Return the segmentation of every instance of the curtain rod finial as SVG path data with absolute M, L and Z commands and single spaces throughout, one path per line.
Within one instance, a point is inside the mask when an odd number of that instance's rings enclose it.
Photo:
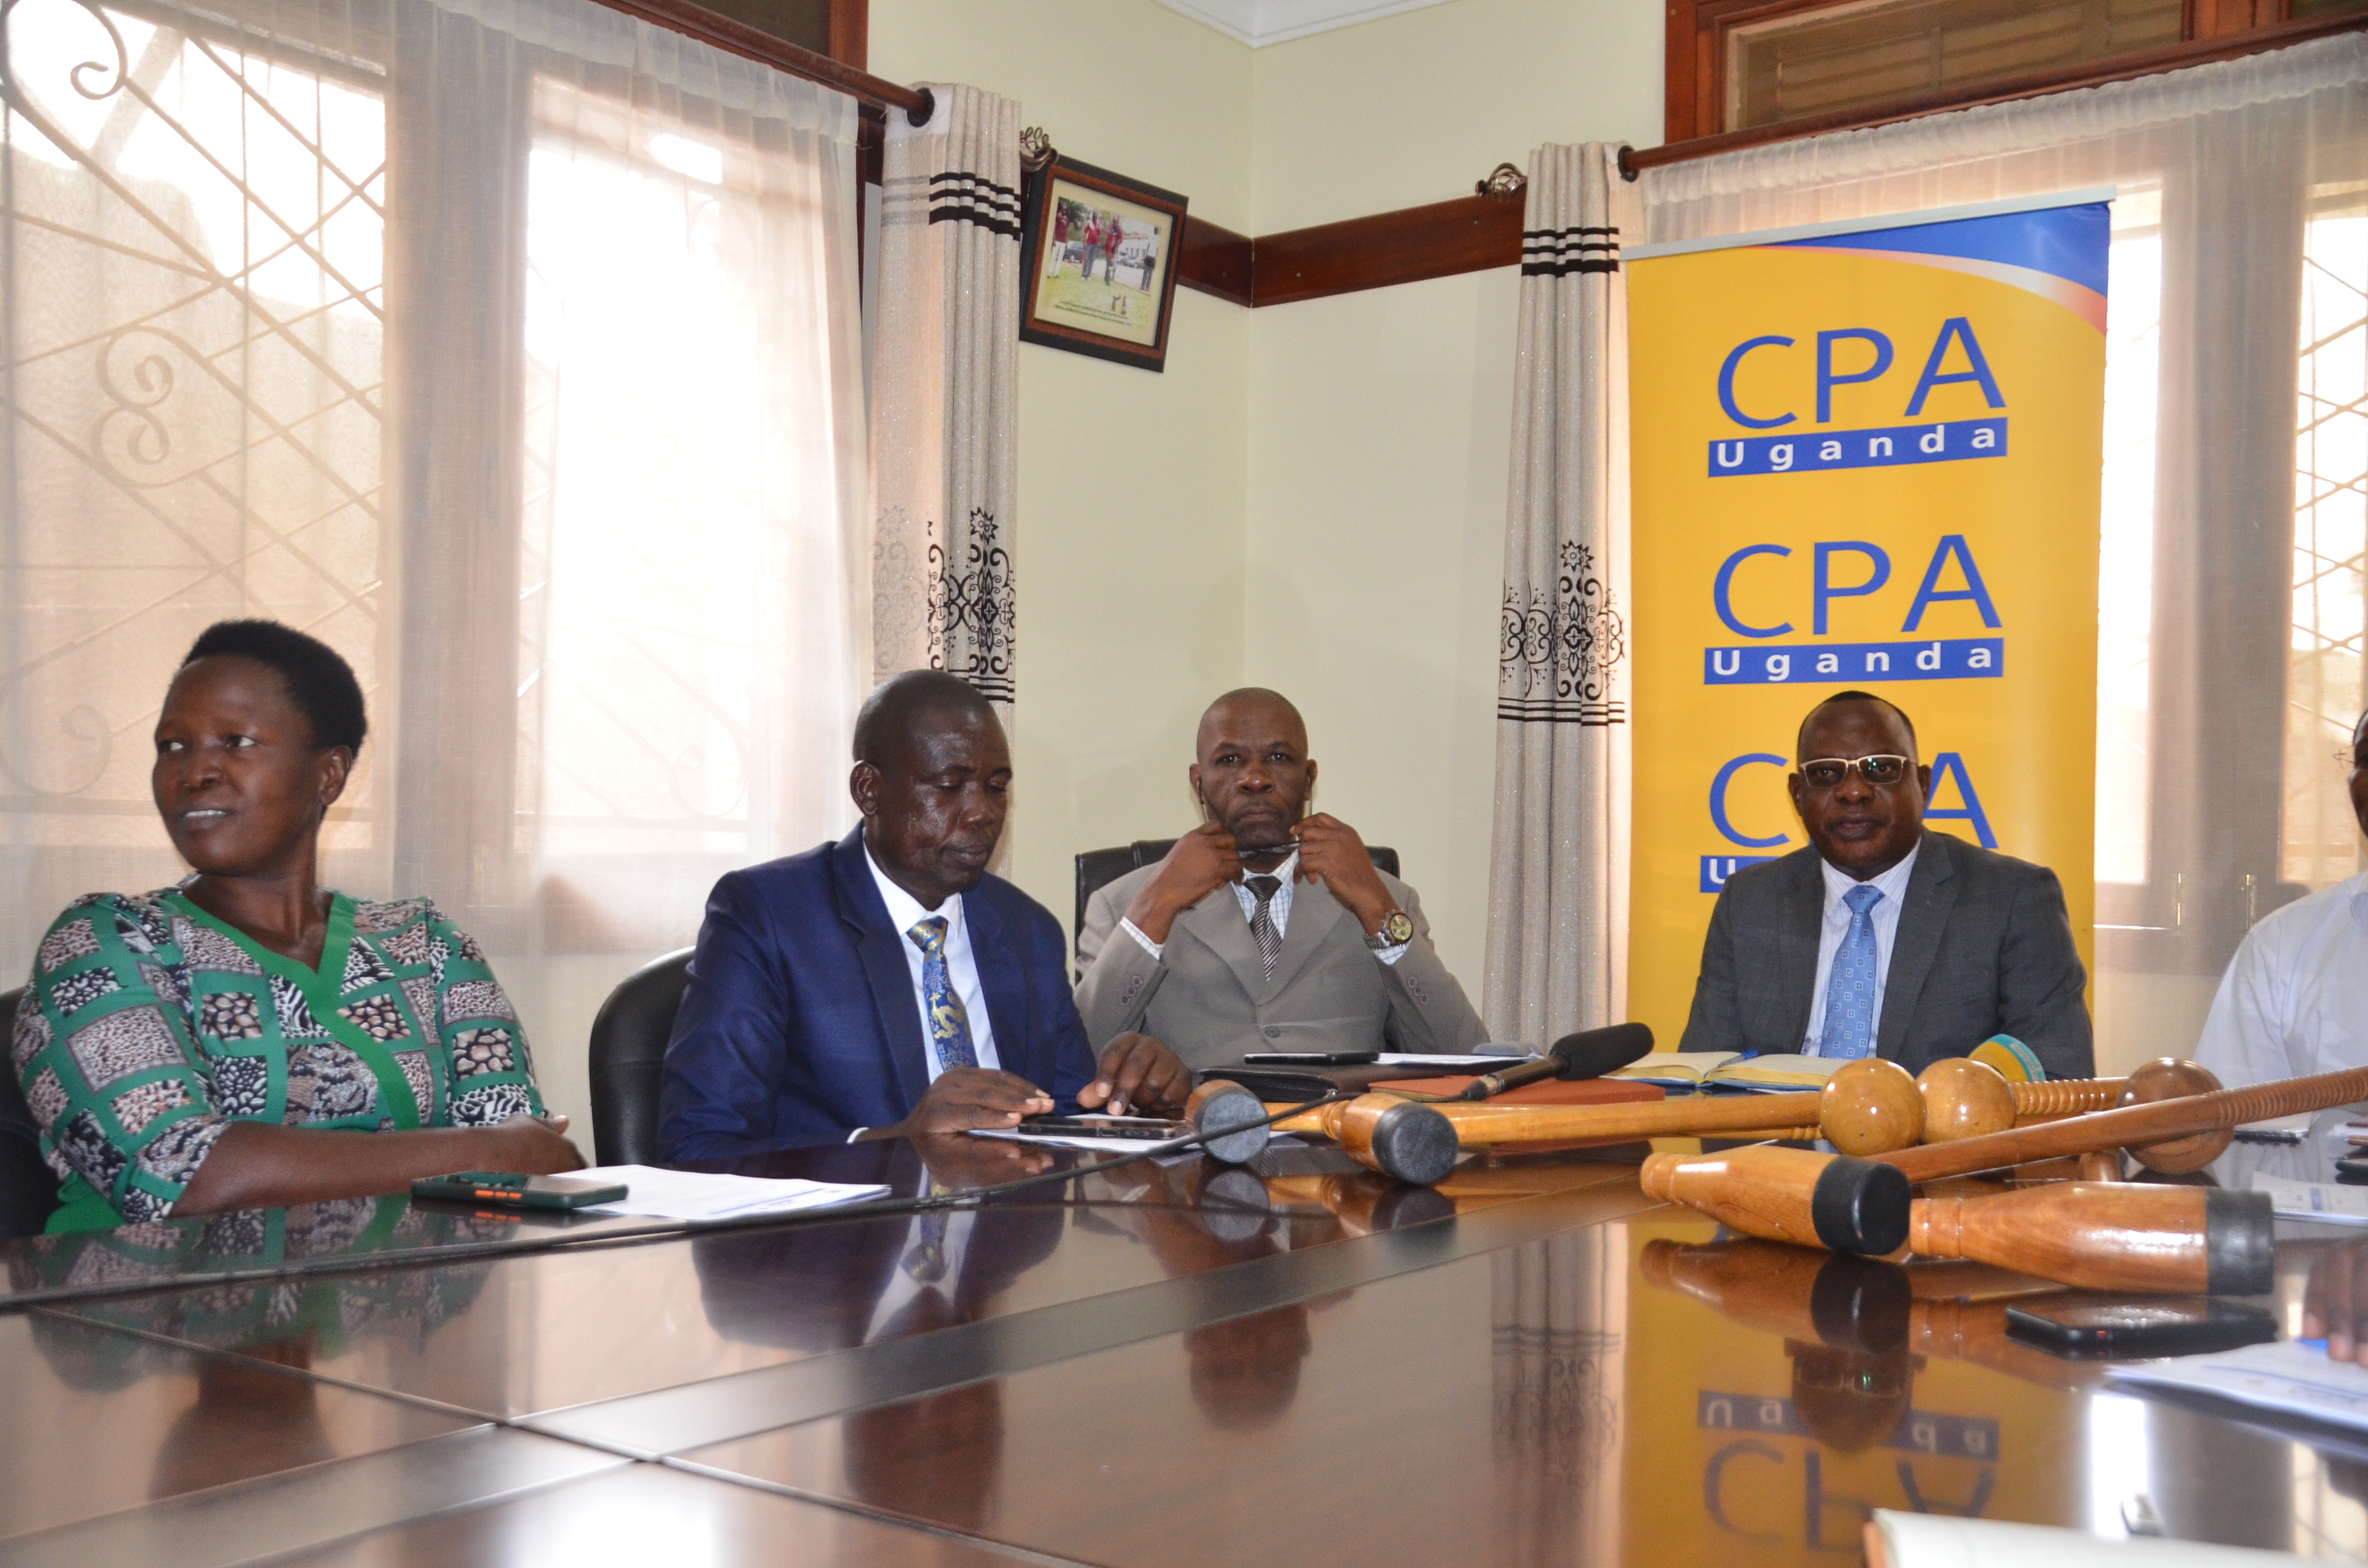
M 1475 183 L 1475 195 L 1507 198 L 1521 195 L 1528 182 L 1526 175 L 1512 163 L 1500 163 L 1483 179 Z
M 1023 169 L 1032 173 L 1040 171 L 1048 165 L 1057 154 L 1045 130 L 1041 125 L 1023 128 L 1019 141 L 1020 160 Z

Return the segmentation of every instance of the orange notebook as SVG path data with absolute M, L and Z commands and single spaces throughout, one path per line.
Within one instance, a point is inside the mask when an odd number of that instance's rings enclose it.
M 1516 1105 L 1581 1105 L 1657 1101 L 1666 1097 L 1662 1088 L 1656 1085 L 1610 1078 L 1571 1081 L 1547 1080 L 1520 1086 L 1496 1096 L 1488 1103 Z M 1456 1094 L 1475 1080 L 1473 1074 L 1380 1081 L 1371 1085 L 1377 1089 L 1400 1089 L 1441 1096 Z

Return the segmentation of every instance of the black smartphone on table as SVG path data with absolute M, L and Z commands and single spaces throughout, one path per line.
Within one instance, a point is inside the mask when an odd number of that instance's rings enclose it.
M 2123 1359 L 2207 1353 L 2279 1338 L 2279 1320 L 2271 1311 L 2248 1303 L 2204 1298 L 2154 1297 L 2117 1299 L 2069 1296 L 2007 1307 L 2005 1315 L 2009 1335 L 2060 1355 Z
M 414 1197 L 468 1202 L 489 1203 L 504 1207 L 556 1210 L 573 1210 L 620 1200 L 629 1194 L 626 1184 L 560 1176 L 496 1172 L 466 1172 L 413 1180 L 410 1189 Z

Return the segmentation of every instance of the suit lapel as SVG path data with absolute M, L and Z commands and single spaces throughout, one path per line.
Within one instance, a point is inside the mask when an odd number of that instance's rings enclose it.
M 928 1085 L 925 1042 L 909 966 L 904 955 L 904 937 L 891 926 L 886 907 L 871 878 L 859 826 L 835 851 L 833 858 L 840 917 L 851 932 L 870 985 L 890 1075 L 905 1115 L 918 1104 Z
M 1882 1019 L 1878 1034 L 1878 1054 L 1896 1060 L 1901 1056 L 1923 984 L 1932 969 L 1956 892 L 1948 837 L 1928 830 L 1923 834 L 1895 933 L 1892 954 L 1885 979 Z
M 1291 912 L 1271 982 L 1263 980 L 1263 963 L 1259 964 L 1260 986 L 1254 994 L 1262 1005 L 1280 994 L 1326 941 L 1334 927 L 1346 916 L 1346 910 L 1323 882 L 1299 882 L 1293 890 Z
M 1265 969 L 1252 933 L 1231 885 L 1214 890 L 1178 918 L 1175 926 L 1203 943 L 1220 957 L 1250 997 L 1260 997 L 1267 986 Z
M 972 952 L 988 1017 L 988 1023 L 1002 1069 L 1050 1088 L 1050 1070 L 1041 1078 L 1030 1070 L 1030 1049 L 1032 1043 L 1025 1026 L 1029 1014 L 1026 967 L 1008 948 L 1008 934 L 999 915 L 983 897 L 985 882 L 963 897 L 963 914 Z
M 1778 937 L 1781 1017 L 1790 1019 L 1784 1053 L 1799 1052 L 1804 1040 L 1815 994 L 1824 905 L 1824 883 L 1821 857 L 1812 848 L 1787 858 L 1788 874 L 1782 892 L 1782 906 L 1775 927 Z

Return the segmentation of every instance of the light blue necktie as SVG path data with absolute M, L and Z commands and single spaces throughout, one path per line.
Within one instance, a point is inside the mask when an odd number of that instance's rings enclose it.
M 1828 979 L 1824 1023 L 1816 1054 L 1823 1058 L 1856 1059 L 1873 1053 L 1872 1017 L 1880 982 L 1877 946 L 1871 915 L 1872 907 L 1884 895 L 1870 883 L 1850 888 L 1842 900 L 1852 914 L 1850 926 L 1836 952 Z
M 964 1006 L 951 981 L 945 947 L 948 921 L 941 916 L 919 920 L 905 935 L 923 953 L 922 991 L 932 1045 L 940 1071 L 977 1065 Z

